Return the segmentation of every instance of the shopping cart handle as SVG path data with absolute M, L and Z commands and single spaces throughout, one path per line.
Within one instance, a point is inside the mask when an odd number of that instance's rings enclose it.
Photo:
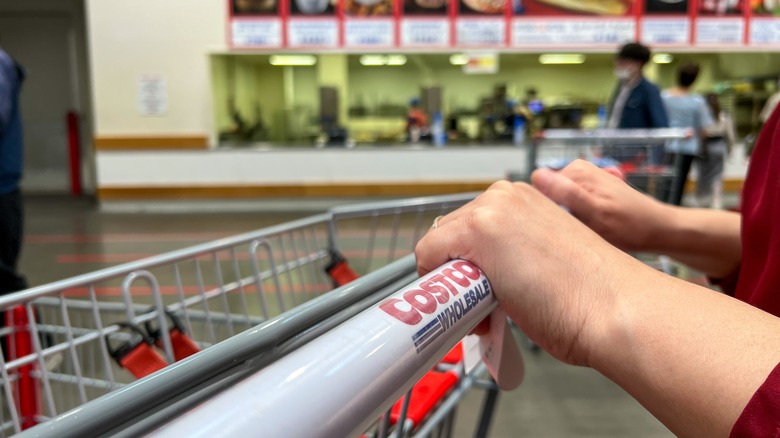
M 290 354 L 231 387 L 151 434 L 160 437 L 250 436 L 257 433 L 258 424 L 262 424 L 264 436 L 293 436 L 298 437 L 321 436 L 357 436 L 386 411 L 471 330 L 498 306 L 490 282 L 477 267 L 467 261 L 455 260 L 444 265 Z

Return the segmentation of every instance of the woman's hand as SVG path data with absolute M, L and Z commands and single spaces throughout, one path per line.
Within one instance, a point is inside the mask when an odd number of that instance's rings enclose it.
M 664 229 L 674 211 L 672 207 L 661 203 L 644 194 L 640 193 L 618 178 L 585 161 L 577 160 L 558 172 L 542 169 L 535 171 L 532 177 L 534 186 L 553 201 L 565 207 L 586 225 L 615 246 L 628 251 L 645 251 L 659 249 L 654 247 L 658 235 L 664 233 Z
M 470 203 L 439 220 L 437 228 L 431 230 L 417 245 L 416 252 L 420 274 L 424 274 L 451 259 L 465 259 L 479 266 L 490 280 L 499 302 L 513 320 L 540 346 L 561 360 L 577 364 L 588 364 L 589 349 L 600 337 L 612 313 L 615 295 L 632 281 L 642 281 L 642 272 L 654 272 L 610 245 L 533 187 L 523 183 L 498 182 Z

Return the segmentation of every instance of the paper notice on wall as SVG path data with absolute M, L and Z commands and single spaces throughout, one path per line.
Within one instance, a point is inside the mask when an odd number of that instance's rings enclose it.
M 143 116 L 161 116 L 167 114 L 168 108 L 167 82 L 164 76 L 158 75 L 141 75 L 138 79 L 137 85 L 138 105 L 139 114 Z

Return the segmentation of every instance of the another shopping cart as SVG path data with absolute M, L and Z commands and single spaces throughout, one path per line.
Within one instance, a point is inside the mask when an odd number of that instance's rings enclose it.
M 618 170 L 630 185 L 664 202 L 673 199 L 677 176 L 673 162 L 669 162 L 664 151 L 668 143 L 691 137 L 692 133 L 691 129 L 669 128 L 661 129 L 609 129 L 587 130 L 554 129 L 542 131 L 530 145 L 526 169 L 521 172 L 509 171 L 509 179 L 526 179 L 535 168 L 546 168 L 561 169 L 576 159 L 584 159 L 600 167 Z

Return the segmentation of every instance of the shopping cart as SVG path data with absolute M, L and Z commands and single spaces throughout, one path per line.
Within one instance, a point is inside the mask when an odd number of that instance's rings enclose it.
M 542 131 L 530 145 L 528 151 L 527 168 L 521 172 L 509 171 L 509 179 L 526 179 L 535 168 L 561 169 L 576 159 L 584 159 L 600 167 L 618 170 L 630 185 L 664 202 L 674 199 L 678 176 L 673 163 L 667 161 L 664 151 L 669 142 L 690 138 L 693 132 L 689 129 L 671 128 L 661 129 L 614 129 L 584 130 L 555 129 Z
M 348 206 L 291 222 L 130 263 L 0 297 L 0 309 L 6 317 L 6 327 L 0 331 L 2 350 L 0 357 L 0 434 L 6 436 L 21 432 L 22 436 L 72 437 L 146 434 L 296 351 L 408 285 L 417 278 L 412 249 L 435 218 L 473 199 L 475 193 Z M 391 432 L 424 436 L 435 430 L 450 432 L 456 406 L 470 388 L 478 387 L 487 390 L 476 434 L 486 435 L 498 391 L 494 382 L 482 378 L 484 366 L 465 373 L 459 347 L 451 348 L 458 337 L 447 337 L 413 373 L 377 406 L 388 407 L 385 415 L 360 420 L 367 436 L 386 436 Z M 402 400 L 398 397 L 420 379 L 420 385 L 414 386 Z

